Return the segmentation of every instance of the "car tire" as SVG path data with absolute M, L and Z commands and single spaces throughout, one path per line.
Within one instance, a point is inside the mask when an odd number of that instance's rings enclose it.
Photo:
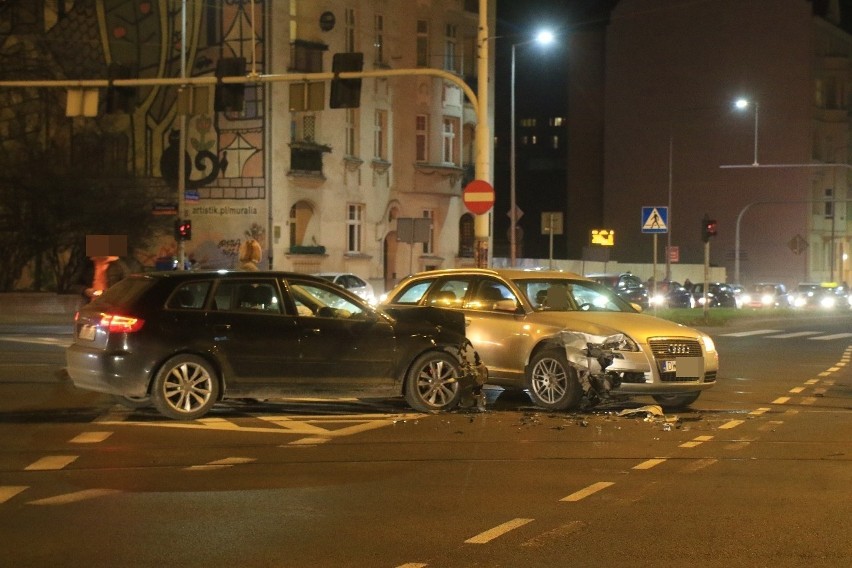
M 653 395 L 653 399 L 665 410 L 677 410 L 682 409 L 690 405 L 698 399 L 701 393 L 699 390 L 695 392 L 680 394 L 669 394 Z
M 577 408 L 582 400 L 582 389 L 575 370 L 569 365 L 565 355 L 560 349 L 551 348 L 540 351 L 533 356 L 528 368 L 528 384 L 529 394 L 534 404 L 543 408 L 554 410 L 563 410 Z
M 130 409 L 137 409 L 146 408 L 152 406 L 152 401 L 150 396 L 135 397 L 129 396 L 113 395 L 112 399 L 115 403 Z
M 454 408 L 459 404 L 462 392 L 459 381 L 460 371 L 460 363 L 448 353 L 437 351 L 432 351 L 423 354 L 416 358 L 407 375 L 405 383 L 405 397 L 408 404 L 414 409 L 421 412 L 434 412 L 450 410 Z
M 218 400 L 220 387 L 216 371 L 205 359 L 194 355 L 184 354 L 175 356 L 165 362 L 155 377 L 151 397 L 157 410 L 166 417 L 179 420 L 189 420 L 196 419 L 207 413 Z

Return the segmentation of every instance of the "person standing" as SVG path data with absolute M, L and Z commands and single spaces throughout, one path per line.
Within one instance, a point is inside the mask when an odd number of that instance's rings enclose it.
M 241 244 L 239 251 L 239 269 L 244 270 L 255 271 L 259 270 L 258 265 L 260 263 L 262 256 L 262 251 L 260 245 L 257 240 L 252 237 L 250 237 Z

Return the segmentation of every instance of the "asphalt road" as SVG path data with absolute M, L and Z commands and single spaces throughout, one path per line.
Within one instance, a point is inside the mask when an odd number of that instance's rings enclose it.
M 62 375 L 62 347 L 68 336 L 46 334 L 0 335 L 0 537 L 7 566 L 224 566 L 271 567 L 334 566 L 418 567 L 579 566 L 852 566 L 852 372 L 852 326 L 846 317 L 837 320 L 761 322 L 746 328 L 711 330 L 721 354 L 720 380 L 687 411 L 658 417 L 643 409 L 651 400 L 624 401 L 581 413 L 550 413 L 533 408 L 525 396 L 492 390 L 486 412 L 423 415 L 414 413 L 400 400 L 277 401 L 273 403 L 238 402 L 222 405 L 204 420 L 186 423 L 165 420 L 152 411 L 129 411 L 113 405 L 108 397 L 76 390 Z

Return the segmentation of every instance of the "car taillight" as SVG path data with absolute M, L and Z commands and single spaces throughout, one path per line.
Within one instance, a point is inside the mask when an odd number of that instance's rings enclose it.
M 107 330 L 111 333 L 130 333 L 138 331 L 143 327 L 144 319 L 130 317 L 114 314 L 101 313 L 100 327 Z

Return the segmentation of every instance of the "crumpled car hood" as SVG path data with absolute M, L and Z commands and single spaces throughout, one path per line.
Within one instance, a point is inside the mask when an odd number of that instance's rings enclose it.
M 653 316 L 636 313 L 602 312 L 592 312 L 574 311 L 572 312 L 538 312 L 527 315 L 529 323 L 536 323 L 601 336 L 606 336 L 618 333 L 625 333 L 635 340 L 645 343 L 649 337 L 667 336 L 682 337 L 700 337 L 701 333 L 692 328 Z

